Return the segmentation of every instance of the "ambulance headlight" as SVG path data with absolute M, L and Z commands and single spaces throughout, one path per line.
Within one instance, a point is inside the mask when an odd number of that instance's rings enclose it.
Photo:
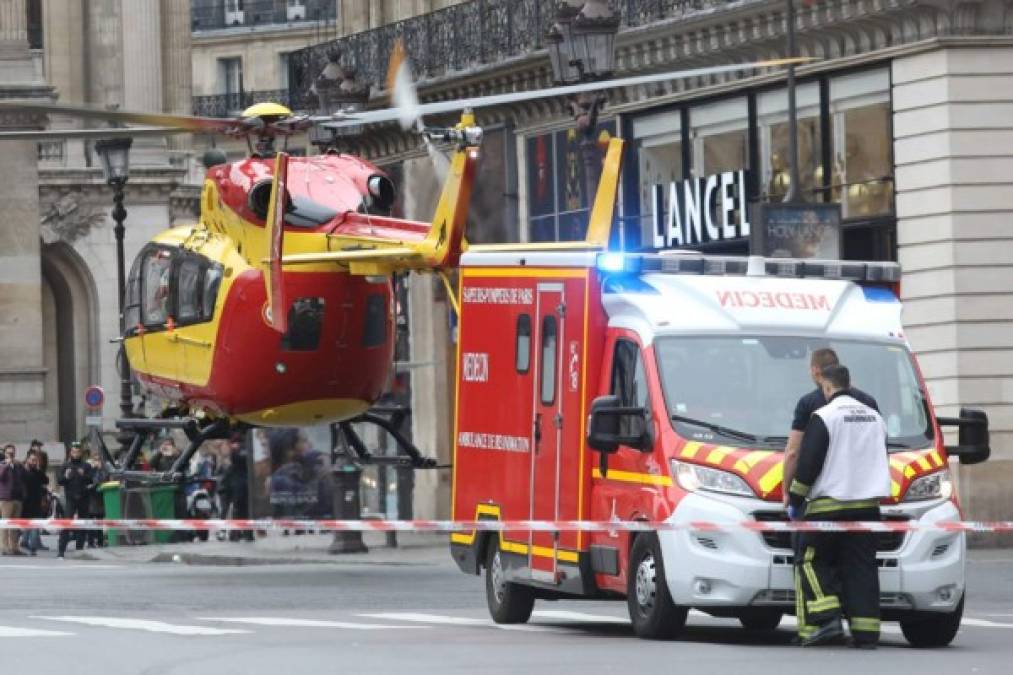
M 916 501 L 940 498 L 947 499 L 951 497 L 953 489 L 952 479 L 949 470 L 940 471 L 921 477 L 912 482 L 902 501 Z
M 672 475 L 681 488 L 689 492 L 701 490 L 741 496 L 754 497 L 754 492 L 742 478 L 732 473 L 717 469 L 705 467 L 672 459 L 671 464 Z

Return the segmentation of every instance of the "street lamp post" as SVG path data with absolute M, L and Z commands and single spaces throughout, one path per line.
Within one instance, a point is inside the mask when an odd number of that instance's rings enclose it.
M 787 80 L 789 131 L 789 185 L 783 201 L 787 203 L 793 203 L 799 201 L 800 193 L 800 180 L 798 138 L 798 127 L 796 93 L 795 64 L 788 65 Z M 793 58 L 797 56 L 796 17 L 794 0 L 786 0 L 787 58 Z
M 559 5 L 556 20 L 547 37 L 548 51 L 555 81 L 560 84 L 595 81 L 609 78 L 614 70 L 614 45 L 620 22 L 619 15 L 611 10 L 605 0 L 593 0 L 586 2 L 563 2 Z M 597 124 L 600 111 L 607 99 L 599 92 L 583 93 L 569 102 L 581 139 L 581 152 L 585 170 L 586 188 L 589 206 L 597 187 L 601 169 L 601 154 L 597 142 Z
M 124 336 L 126 331 L 124 306 L 125 302 L 125 286 L 124 223 L 127 213 L 123 205 L 124 189 L 129 177 L 129 153 L 133 140 L 127 136 L 97 141 L 94 149 L 101 159 L 104 176 L 107 183 L 113 190 L 114 207 L 111 215 L 115 223 L 114 230 L 117 252 L 117 274 L 118 304 L 120 337 Z M 121 353 L 122 362 L 119 369 L 120 381 L 120 407 L 121 417 L 126 418 L 133 416 L 133 406 L 129 366 L 124 353 Z M 120 443 L 125 446 L 129 439 L 120 436 Z

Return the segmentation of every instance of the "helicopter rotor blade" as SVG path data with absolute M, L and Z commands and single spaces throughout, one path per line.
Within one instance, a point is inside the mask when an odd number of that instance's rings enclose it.
M 514 103 L 533 99 L 571 95 L 614 88 L 658 83 L 672 80 L 804 63 L 815 59 L 800 57 L 706 67 L 561 86 L 535 90 L 419 104 L 414 111 L 417 115 L 457 112 L 464 108 L 477 108 Z M 386 122 L 402 119 L 404 112 L 398 107 L 351 113 L 338 113 L 333 121 L 322 123 L 324 128 L 339 128 L 356 125 Z
M 188 130 L 158 127 L 126 127 L 124 128 L 89 129 L 50 130 L 42 131 L 20 131 L 0 132 L 0 141 L 7 140 L 35 140 L 39 141 L 54 140 L 85 139 L 100 139 L 124 137 L 154 137 L 187 133 L 192 133 Z
M 0 101 L 0 110 L 12 110 L 69 116 L 74 118 L 102 120 L 115 123 L 131 123 L 163 127 L 190 132 L 216 132 L 223 133 L 243 125 L 243 120 L 201 117 L 196 116 L 114 110 L 89 106 L 16 100 Z

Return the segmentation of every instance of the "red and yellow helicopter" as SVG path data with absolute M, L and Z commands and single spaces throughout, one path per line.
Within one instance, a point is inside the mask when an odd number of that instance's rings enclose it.
M 3 101 L 0 107 L 147 126 L 109 129 L 0 133 L 0 139 L 131 136 L 188 132 L 225 134 L 257 139 L 250 158 L 210 167 L 203 185 L 198 222 L 162 231 L 141 250 L 129 274 L 124 305 L 124 347 L 130 366 L 145 388 L 168 404 L 190 429 L 215 421 L 218 434 L 235 425 L 290 426 L 344 422 L 364 414 L 382 394 L 393 367 L 394 307 L 391 274 L 407 271 L 436 273 L 450 284 L 447 274 L 469 246 L 464 231 L 482 136 L 471 109 L 532 99 L 784 65 L 791 59 L 686 70 L 461 100 L 419 104 L 408 80 L 406 61 L 395 67 L 392 108 L 318 116 L 297 115 L 275 103 L 256 104 L 236 119 L 125 112 L 51 103 Z M 383 170 L 356 156 L 335 153 L 301 158 L 274 151 L 273 142 L 317 125 L 330 128 L 396 121 L 415 128 L 430 141 L 451 145 L 449 171 L 431 222 L 421 222 L 390 217 L 396 188 Z M 584 241 L 547 244 L 498 244 L 472 248 L 511 250 L 589 249 L 607 247 L 621 163 L 622 141 L 610 141 Z M 463 111 L 457 124 L 449 128 L 425 128 L 421 116 Z

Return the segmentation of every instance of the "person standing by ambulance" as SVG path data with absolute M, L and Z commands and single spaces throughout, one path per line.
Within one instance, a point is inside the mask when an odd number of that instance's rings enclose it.
M 793 520 L 820 521 L 878 521 L 880 517 L 879 501 L 890 494 L 886 423 L 875 409 L 857 400 L 850 389 L 850 372 L 843 365 L 831 365 L 821 371 L 821 388 L 829 402 L 812 415 L 802 438 L 797 470 L 789 488 L 788 516 Z M 803 647 L 839 642 L 843 636 L 842 615 L 847 617 L 854 647 L 874 648 L 878 642 L 880 625 L 880 597 L 875 534 L 870 532 L 798 532 L 795 550 L 796 607 L 799 636 Z
M 783 504 L 788 506 L 788 489 L 795 474 L 798 458 L 798 453 L 803 434 L 813 413 L 828 402 L 821 387 L 821 372 L 825 367 L 839 365 L 839 358 L 835 351 L 829 348 L 813 350 L 810 359 L 810 375 L 817 388 L 799 398 L 794 412 L 783 461 Z M 870 395 L 853 386 L 849 395 L 878 412 L 879 408 L 875 399 Z

